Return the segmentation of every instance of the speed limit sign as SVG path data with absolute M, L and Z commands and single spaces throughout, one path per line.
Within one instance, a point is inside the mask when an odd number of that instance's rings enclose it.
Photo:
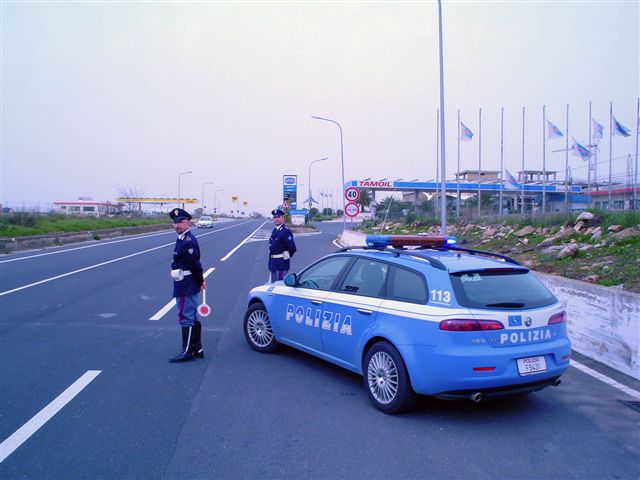
M 356 203 L 350 202 L 345 205 L 345 214 L 350 217 L 354 217 L 358 215 L 360 208 L 358 204 Z
M 360 192 L 358 188 L 354 187 L 350 187 L 346 189 L 344 193 L 345 197 L 348 202 L 356 202 L 360 197 Z

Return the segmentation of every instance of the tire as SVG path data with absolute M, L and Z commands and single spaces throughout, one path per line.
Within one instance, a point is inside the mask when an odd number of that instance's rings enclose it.
M 279 344 L 274 336 L 269 316 L 267 311 L 262 303 L 255 303 L 248 308 L 244 318 L 244 333 L 246 341 L 254 350 L 265 353 L 270 353 L 274 351 L 278 348 Z
M 396 348 L 387 342 L 382 341 L 375 344 L 367 351 L 363 367 L 364 384 L 370 399 L 375 407 L 385 413 L 398 413 L 410 409 L 415 403 L 416 395 L 413 391 L 404 361 Z

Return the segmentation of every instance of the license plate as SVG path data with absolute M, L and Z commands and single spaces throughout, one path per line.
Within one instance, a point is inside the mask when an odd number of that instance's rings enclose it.
M 546 361 L 544 356 L 536 356 L 525 358 L 517 359 L 518 371 L 521 376 L 534 374 L 546 371 L 547 370 Z

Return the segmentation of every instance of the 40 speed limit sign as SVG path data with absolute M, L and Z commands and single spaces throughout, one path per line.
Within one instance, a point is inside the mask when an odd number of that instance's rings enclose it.
M 358 188 L 354 187 L 350 187 L 345 190 L 344 194 L 345 198 L 348 202 L 356 202 L 360 197 L 360 192 Z
M 350 217 L 354 217 L 358 215 L 360 208 L 358 204 L 351 202 L 350 202 L 345 205 L 345 214 Z

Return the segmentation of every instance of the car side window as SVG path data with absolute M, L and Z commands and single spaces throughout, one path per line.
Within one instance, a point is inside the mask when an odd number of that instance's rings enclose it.
M 351 259 L 351 257 L 345 256 L 338 256 L 323 260 L 313 265 L 299 275 L 298 279 L 298 283 L 300 287 L 324 290 L 329 290 L 340 273 L 345 266 Z
M 338 291 L 349 293 L 354 293 L 365 296 L 378 297 L 382 296 L 384 292 L 385 283 L 389 267 L 387 264 L 362 258 L 358 258 L 340 286 Z
M 424 304 L 427 302 L 427 288 L 424 278 L 418 273 L 404 268 L 392 267 L 387 288 L 387 296 L 395 300 Z

